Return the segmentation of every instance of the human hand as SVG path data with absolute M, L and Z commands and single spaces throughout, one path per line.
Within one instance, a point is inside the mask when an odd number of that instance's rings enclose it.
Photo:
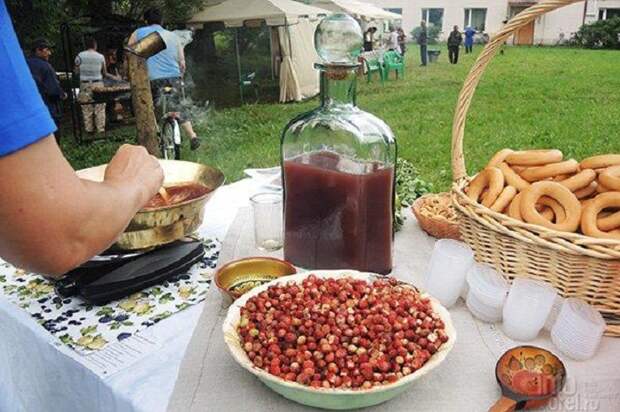
M 149 201 L 158 191 L 161 187 L 164 179 L 163 171 L 157 159 L 149 154 L 144 147 L 125 144 L 120 147 L 115 155 L 109 162 L 104 175 L 104 182 L 117 187 L 121 187 L 131 191 L 137 194 L 138 207 L 141 207 Z

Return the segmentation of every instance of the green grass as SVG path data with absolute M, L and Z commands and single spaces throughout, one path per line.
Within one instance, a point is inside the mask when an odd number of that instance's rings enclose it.
M 620 75 L 620 53 L 615 51 L 595 51 L 560 48 L 507 48 L 505 55 L 496 57 L 489 67 L 478 88 L 467 121 L 465 148 L 467 167 L 470 173 L 480 169 L 497 150 L 506 147 L 516 148 L 551 147 L 562 149 L 567 157 L 581 158 L 597 153 L 620 152 Z M 378 81 L 368 84 L 361 77 L 358 83 L 358 103 L 360 107 L 383 118 L 392 128 L 398 140 L 400 156 L 412 161 L 419 169 L 423 178 L 432 182 L 439 189 L 448 189 L 451 180 L 450 153 L 452 118 L 458 94 L 476 56 L 464 55 L 457 66 L 447 63 L 447 52 L 443 50 L 439 63 L 423 68 L 418 67 L 418 50 L 413 46 L 409 48 L 407 74 L 404 80 L 390 80 L 383 88 Z M 211 164 L 222 169 L 230 182 L 242 178 L 243 168 L 273 166 L 279 162 L 279 142 L 282 129 L 290 118 L 317 105 L 317 98 L 307 102 L 292 104 L 262 104 L 211 111 L 206 125 L 196 128 L 205 139 L 205 145 L 194 154 L 184 147 L 184 158 Z M 113 152 L 114 144 L 104 143 L 77 148 L 65 143 L 65 151 L 75 168 L 105 161 Z M 123 130 L 126 135 L 134 135 L 131 131 Z

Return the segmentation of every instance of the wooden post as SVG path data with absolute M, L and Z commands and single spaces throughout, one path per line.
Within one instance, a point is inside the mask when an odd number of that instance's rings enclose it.
M 137 137 L 138 143 L 146 148 L 149 153 L 155 156 L 161 156 L 158 140 L 158 127 L 154 112 L 154 107 L 146 63 L 145 59 L 139 57 L 131 53 L 126 53 L 128 61 L 128 68 L 132 94 L 132 102 L 136 119 Z

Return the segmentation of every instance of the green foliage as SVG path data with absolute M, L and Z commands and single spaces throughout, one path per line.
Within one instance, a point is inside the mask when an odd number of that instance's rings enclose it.
M 441 33 L 441 27 L 431 24 L 427 25 L 427 30 L 428 44 L 437 44 L 439 37 Z M 411 33 L 412 37 L 416 42 L 422 29 L 419 25 L 413 29 Z
M 604 20 L 600 20 L 590 24 L 583 25 L 574 36 L 573 43 L 586 48 L 593 49 L 620 49 L 620 17 L 615 17 L 615 18 Z
M 433 185 L 423 180 L 419 175 L 418 169 L 409 161 L 400 157 L 397 162 L 396 185 L 395 230 L 400 230 L 404 221 L 404 217 L 401 209 L 410 207 L 416 199 L 423 195 L 433 191 Z

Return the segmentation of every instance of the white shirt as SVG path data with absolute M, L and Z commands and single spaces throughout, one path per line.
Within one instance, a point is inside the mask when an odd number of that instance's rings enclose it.
M 388 47 L 389 49 L 393 49 L 400 52 L 400 48 L 398 40 L 399 34 L 398 36 L 398 32 L 394 31 L 390 33 L 389 43 Z
M 75 60 L 75 65 L 79 67 L 80 77 L 80 81 L 93 81 L 102 80 L 102 69 L 105 64 L 105 59 L 103 55 L 93 50 L 87 50 L 79 53 Z

